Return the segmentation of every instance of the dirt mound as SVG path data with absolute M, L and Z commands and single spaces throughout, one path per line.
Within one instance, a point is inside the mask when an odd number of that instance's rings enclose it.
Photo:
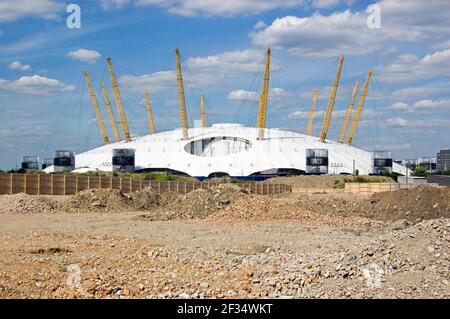
M 89 211 L 108 212 L 115 212 L 127 210 L 132 207 L 132 200 L 131 196 L 124 195 L 121 191 L 117 190 L 99 189 L 91 189 L 82 191 L 72 196 L 66 201 L 65 210 L 69 212 L 85 212 Z
M 82 191 L 72 196 L 66 201 L 65 210 L 72 212 L 84 212 L 88 211 L 109 212 L 138 211 L 152 210 L 167 202 L 167 199 L 162 201 L 162 196 L 149 187 L 143 189 L 130 194 L 124 194 L 118 190 L 99 189 Z M 167 194 L 164 198 L 168 198 Z
M 165 193 L 161 194 L 160 204 L 160 208 L 147 214 L 141 215 L 138 218 L 150 220 L 195 219 L 202 219 L 208 216 L 213 212 L 223 208 L 237 200 L 237 199 L 247 195 L 248 191 L 232 184 L 222 184 L 206 189 L 197 189 L 188 193 L 185 195 L 181 195 L 170 193 Z
M 332 214 L 345 217 L 357 216 L 390 222 L 405 220 L 416 223 L 422 220 L 450 217 L 450 187 L 438 187 L 426 185 L 421 185 L 415 188 L 384 192 L 374 193 L 370 198 L 363 198 L 355 195 L 347 194 L 314 194 L 306 196 L 291 195 L 278 197 L 277 200 L 284 200 L 290 202 L 295 206 L 311 212 L 322 214 Z
M 376 193 L 371 196 L 366 206 L 366 215 L 377 218 L 387 220 L 391 220 L 406 219 L 412 221 L 426 219 L 443 218 L 441 217 L 450 218 L 450 187 L 438 187 L 426 185 L 421 185 L 411 189 L 401 189 L 396 191 Z
M 160 205 L 161 201 L 161 195 L 156 192 L 150 187 L 147 187 L 143 189 L 135 192 L 131 194 L 131 204 L 135 210 L 147 210 L 155 208 L 155 207 Z
M 276 177 L 268 179 L 263 183 L 280 183 L 302 188 L 343 188 L 346 181 L 354 179 L 352 176 L 321 176 L 301 175 L 303 176 L 281 177 Z M 379 176 L 363 176 L 359 177 L 359 178 L 369 182 L 394 182 L 391 178 L 387 177 Z
M 20 193 L 12 195 L 4 195 L 0 196 L 0 213 L 11 213 L 15 214 L 19 213 L 40 213 L 46 211 L 52 211 L 58 208 L 58 203 L 48 198 L 39 196 L 28 195 L 24 193 Z
M 307 208 L 303 207 L 296 202 L 288 202 L 284 200 L 261 195 L 251 195 L 244 198 L 240 198 L 230 205 L 219 211 L 211 215 L 208 219 L 217 220 L 224 220 L 228 221 L 243 220 L 300 220 L 304 223 L 318 225 L 364 225 L 375 224 L 375 222 L 366 218 L 355 216 L 344 216 L 340 214 L 334 209 L 318 210 L 313 207 Z

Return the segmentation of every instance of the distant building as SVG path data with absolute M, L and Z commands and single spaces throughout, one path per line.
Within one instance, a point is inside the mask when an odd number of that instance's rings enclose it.
M 401 161 L 401 164 L 406 167 L 413 171 L 418 167 L 424 167 L 428 172 L 433 173 L 437 171 L 437 158 L 435 157 L 420 157 L 422 158 L 414 159 L 406 159 Z
M 450 149 L 444 149 L 437 153 L 437 171 L 441 171 L 450 170 Z
M 40 163 L 39 157 L 35 156 L 23 156 L 22 158 L 21 165 L 21 169 L 27 172 L 30 172 L 39 170 L 39 161 Z

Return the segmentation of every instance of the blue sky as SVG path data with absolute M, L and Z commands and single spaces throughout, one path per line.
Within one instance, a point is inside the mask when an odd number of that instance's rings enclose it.
M 79 152 L 102 144 L 82 72 L 87 67 L 106 121 L 106 113 L 100 89 L 100 81 L 105 80 L 112 102 L 113 96 L 106 66 L 106 56 L 111 56 L 119 83 L 131 131 L 136 135 L 148 132 L 143 91 L 149 89 L 157 131 L 179 127 L 176 84 L 174 49 L 179 46 L 182 56 L 190 125 L 199 117 L 200 94 L 205 94 L 208 124 L 231 121 L 255 126 L 258 103 L 257 99 L 262 81 L 262 64 L 266 48 L 272 48 L 272 65 L 268 117 L 268 126 L 304 132 L 314 89 L 320 90 L 313 133 L 319 134 L 329 92 L 340 54 L 346 56 L 328 138 L 337 139 L 353 85 L 357 79 L 362 87 L 369 67 L 374 71 L 360 125 L 352 144 L 370 150 L 392 150 L 397 159 L 424 156 L 434 156 L 439 149 L 450 147 L 450 2 L 443 0 L 419 1 L 283 0 L 208 0 L 126 0 L 72 1 L 81 6 L 81 29 L 69 29 L 66 25 L 66 2 L 53 0 L 9 0 L 0 2 L 0 169 L 10 169 L 19 164 L 21 155 L 52 156 L 53 150 L 63 148 Z M 365 11 L 370 4 L 376 4 L 381 16 L 380 28 L 368 28 L 367 20 L 371 13 Z

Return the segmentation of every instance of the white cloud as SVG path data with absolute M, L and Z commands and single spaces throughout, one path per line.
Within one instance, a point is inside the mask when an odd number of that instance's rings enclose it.
M 304 17 L 290 16 L 280 17 L 274 20 L 271 25 L 261 30 L 252 32 L 250 36 L 254 45 L 265 47 L 269 46 L 286 50 L 292 54 L 314 57 L 329 57 L 341 54 L 350 55 L 362 55 L 378 51 L 383 52 L 399 42 L 419 42 L 426 39 L 435 38 L 439 41 L 450 34 L 450 2 L 442 0 L 428 1 L 405 0 L 403 1 L 385 0 L 377 2 L 381 10 L 381 28 L 371 29 L 367 27 L 367 19 L 369 15 L 365 10 L 354 12 L 348 10 L 341 12 L 335 12 L 329 15 L 323 15 L 317 12 L 310 16 Z
M 7 66 L 12 70 L 14 70 L 27 71 L 31 69 L 30 65 L 24 64 L 17 60 L 12 62 Z
M 242 78 L 243 74 L 255 74 L 261 71 L 265 52 L 264 50 L 245 50 L 241 51 L 229 51 L 218 54 L 204 57 L 192 57 L 187 59 L 184 66 L 182 66 L 185 85 L 187 86 L 204 88 L 204 87 L 217 85 L 229 81 Z M 167 90 L 176 86 L 176 78 L 175 71 L 160 71 L 155 73 L 140 75 L 142 76 L 126 75 L 122 76 L 120 80 L 127 90 L 137 92 L 141 92 L 143 88 L 147 88 L 152 91 L 162 91 Z M 280 67 L 275 63 L 271 63 L 271 70 L 276 71 Z
M 231 101 L 255 101 L 259 100 L 259 92 L 255 91 L 239 90 L 233 90 L 228 94 L 227 99 Z M 269 91 L 269 102 L 276 103 L 280 103 L 291 94 L 283 88 L 270 88 Z
M 408 87 L 394 91 L 391 95 L 394 99 L 408 99 L 428 96 L 441 93 L 450 92 L 450 88 L 438 87 Z
M 203 15 L 220 16 L 252 15 L 271 10 L 281 8 L 291 8 L 305 4 L 303 0 L 225 0 L 227 1 L 219 0 L 146 0 L 136 0 L 135 3 L 142 6 L 149 5 L 155 5 L 167 8 L 170 13 L 187 16 Z
M 332 6 L 335 6 L 339 4 L 340 2 L 340 0 L 312 0 L 311 6 L 318 8 L 324 8 Z
M 28 138 L 40 138 L 52 135 L 49 128 L 47 125 L 21 125 L 21 126 L 2 128 L 0 128 L 0 137 L 3 139 L 14 139 L 18 138 L 21 139 L 25 137 Z
M 445 49 L 449 49 L 450 47 L 450 40 L 445 40 L 447 41 L 440 41 L 434 45 L 433 44 L 433 49 L 437 49 L 440 50 Z
M 91 63 L 91 64 L 95 63 L 101 58 L 101 54 L 98 52 L 94 50 L 83 49 L 79 49 L 77 50 L 71 51 L 67 53 L 67 56 L 75 60 L 78 60 L 84 62 Z
M 373 110 L 372 109 L 368 109 L 364 110 L 363 108 L 361 115 L 361 118 L 365 119 L 367 121 L 368 118 L 375 118 L 381 116 L 381 113 Z M 309 110 L 307 111 L 297 111 L 290 114 L 288 116 L 289 119 L 308 119 L 309 117 L 310 112 Z M 332 118 L 343 118 L 346 114 L 346 109 L 342 109 L 340 110 L 334 110 L 332 114 Z M 315 111 L 314 115 L 314 119 L 319 118 L 323 118 L 325 114 L 325 111 L 321 110 L 319 111 Z
M 402 126 L 407 126 L 409 123 L 406 119 L 398 117 L 394 117 L 396 118 L 391 118 L 387 119 L 385 123 L 386 123 L 387 126 L 395 126 L 393 127 Z
M 33 117 L 37 115 L 37 112 L 27 110 L 20 108 L 8 108 L 5 113 L 8 115 L 15 117 Z
M 397 102 L 393 104 L 390 107 L 391 109 L 396 110 L 404 110 L 408 109 L 408 104 L 403 102 Z
M 195 16 L 199 15 L 214 16 L 225 16 L 248 15 L 253 15 L 272 10 L 278 9 L 311 6 L 315 8 L 321 8 L 335 6 L 342 2 L 350 4 L 355 0 L 227 0 L 225 1 L 219 0 L 135 0 L 101 0 L 101 7 L 106 10 L 117 8 L 121 8 L 126 5 L 132 3 L 138 6 L 156 6 L 161 7 L 174 14 L 186 16 Z
M 44 95 L 48 95 L 56 93 L 72 91 L 76 88 L 72 85 L 68 85 L 57 80 L 44 77 L 37 75 L 31 76 L 24 76 L 15 81 L 11 81 L 0 79 L 0 89 L 3 89 L 27 94 Z
M 405 126 L 418 128 L 419 127 L 430 127 L 449 126 L 450 124 L 450 120 L 442 119 L 438 119 L 416 120 L 408 120 L 403 118 L 397 117 L 393 118 L 390 118 L 386 120 L 386 124 L 387 126 L 396 127 L 405 127 Z
M 340 54 L 351 55 L 360 55 L 370 53 L 381 49 L 387 40 L 391 39 L 395 39 L 403 41 L 413 41 L 418 40 L 418 35 L 413 32 L 410 33 L 406 30 L 368 29 L 366 25 L 366 14 L 357 12 L 353 13 L 349 10 L 342 12 L 336 12 L 328 16 L 324 16 L 318 13 L 316 13 L 311 16 L 303 18 L 294 16 L 287 16 L 275 19 L 270 26 L 260 31 L 256 31 L 249 34 L 254 45 L 265 47 L 269 46 L 280 49 L 284 49 L 292 54 L 313 57 L 329 57 L 336 56 Z
M 13 1 L 0 1 L 0 22 L 6 22 L 15 21 L 22 18 L 29 16 L 37 17 L 49 20 L 50 19 L 54 19 L 58 16 L 58 12 L 63 12 L 67 6 L 65 4 L 50 0 L 15 0 Z
M 258 92 L 254 91 L 238 90 L 233 90 L 228 94 L 227 99 L 231 101 L 244 101 L 251 100 L 255 101 L 259 99 L 259 95 Z
M 436 109 L 449 108 L 450 106 L 450 99 L 433 100 L 427 99 L 422 99 L 418 101 L 417 101 L 411 105 L 403 102 L 398 102 L 391 105 L 390 108 L 394 110 L 404 110 L 408 112 L 425 112 Z
M 288 116 L 288 119 L 308 119 L 310 114 L 310 111 L 296 111 L 292 113 L 291 112 Z M 314 114 L 314 118 L 323 118 L 325 113 L 324 111 L 316 111 Z
M 260 21 L 257 22 L 254 27 L 255 30 L 259 30 L 264 28 L 268 26 L 266 24 L 265 22 L 260 20 Z
M 449 74 L 450 70 L 450 49 L 438 51 L 433 53 L 427 54 L 421 59 L 412 59 L 405 62 L 405 60 L 400 60 L 385 67 L 378 68 L 378 78 L 386 82 L 406 82 L 422 80 L 444 75 L 445 76 Z
M 130 3 L 130 0 L 102 0 L 100 1 L 101 7 L 105 10 L 107 10 L 121 8 L 126 5 Z
M 159 92 L 167 90 L 176 86 L 176 75 L 174 71 L 160 71 L 149 74 L 145 74 L 141 76 L 127 75 L 120 77 L 119 82 L 124 86 L 125 90 L 132 92 L 137 92 L 141 93 L 147 89 L 151 92 Z
M 431 109 L 442 108 L 446 108 L 450 107 L 450 99 L 439 100 L 435 101 L 428 99 L 424 99 L 416 102 L 412 105 L 412 109 L 423 109 L 421 110 Z
M 243 73 L 249 73 L 253 74 L 261 70 L 261 64 L 265 54 L 264 50 L 247 49 L 249 50 L 237 51 L 228 51 L 215 55 L 203 57 L 197 57 L 189 58 L 186 63 L 190 69 L 202 72 L 216 72 L 229 75 L 232 74 L 239 76 Z M 279 66 L 275 63 L 271 63 L 271 71 L 278 70 Z

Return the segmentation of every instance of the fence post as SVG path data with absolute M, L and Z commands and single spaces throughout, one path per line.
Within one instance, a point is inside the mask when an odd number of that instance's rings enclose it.
M 91 188 L 90 185 L 91 184 L 90 181 L 90 177 L 88 174 L 87 188 L 89 190 Z
M 75 193 L 78 193 L 79 187 L 79 177 L 77 174 L 75 177 Z
M 176 192 L 179 193 L 179 183 L 177 180 L 176 185 Z
M 121 192 L 123 192 L 122 185 L 122 177 L 120 177 L 119 182 L 119 188 Z
M 161 193 L 161 181 L 158 181 L 158 192 Z
M 40 175 L 42 174 L 38 174 L 37 183 L 37 195 L 40 195 Z
M 51 195 L 54 195 L 54 184 L 53 186 L 54 182 L 54 174 L 51 174 Z
M 184 182 L 184 194 L 187 194 L 187 182 Z
M 26 193 L 27 183 L 27 174 L 24 174 L 24 193 Z
M 113 187 L 113 178 L 114 177 L 110 176 L 110 188 L 112 191 Z
M 133 183 L 132 182 L 132 178 L 130 178 L 129 181 L 130 193 L 132 193 L 132 187 Z
M 66 195 L 66 174 L 64 174 L 63 177 L 63 194 Z
M 142 180 L 140 180 L 140 190 L 142 190 Z
M 11 172 L 10 177 L 10 188 L 9 186 L 10 190 L 10 194 L 12 195 L 13 191 L 13 175 Z

